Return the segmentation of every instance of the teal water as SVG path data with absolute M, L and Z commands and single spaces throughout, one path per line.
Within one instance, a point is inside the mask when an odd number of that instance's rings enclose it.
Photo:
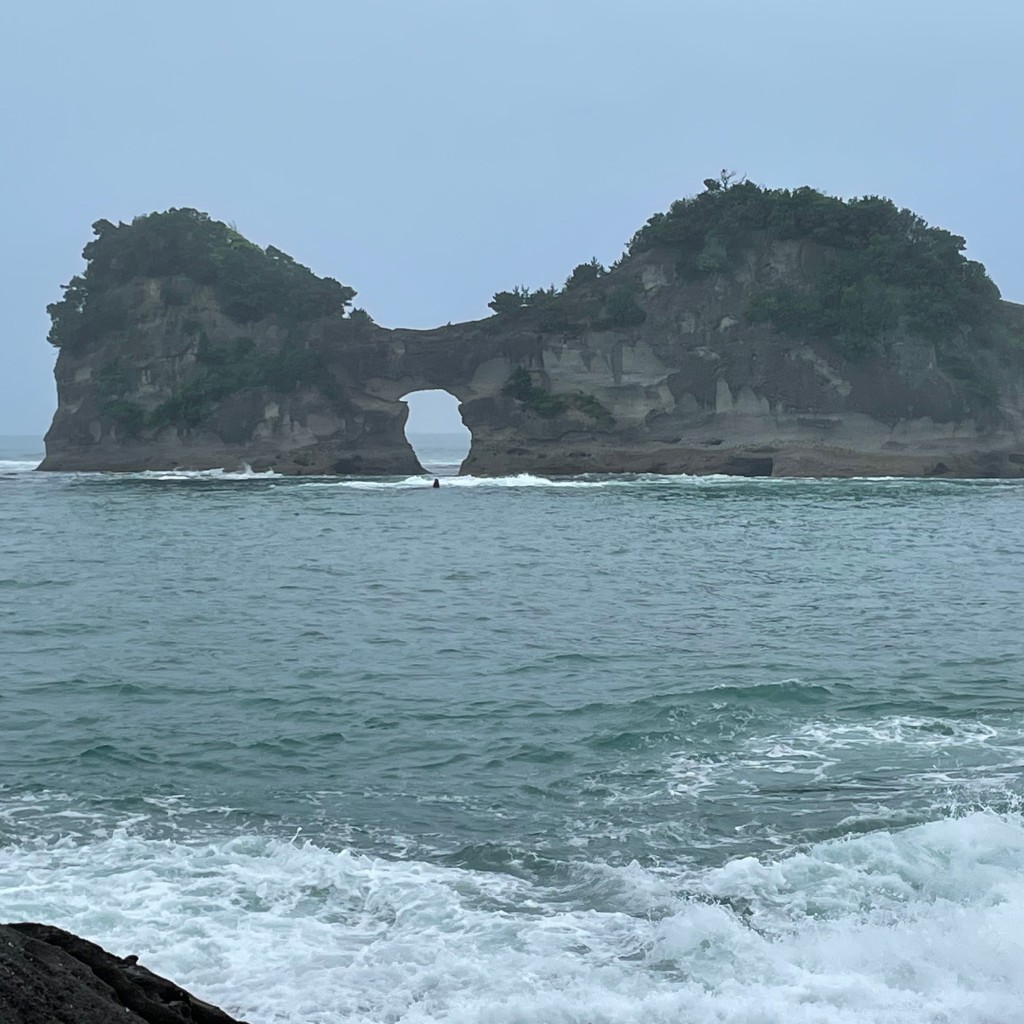
M 1024 655 L 1020 625 L 1024 484 L 999 481 L 803 481 L 673 477 L 473 480 L 299 480 L 252 474 L 34 474 L 32 442 L 4 440 L 0 473 L 0 919 L 45 918 L 143 961 L 257 1024 L 273 1022 L 456 1021 L 1016 1022 L 1024 1020 L 1024 786 Z M 444 441 L 433 438 L 431 472 L 445 472 Z

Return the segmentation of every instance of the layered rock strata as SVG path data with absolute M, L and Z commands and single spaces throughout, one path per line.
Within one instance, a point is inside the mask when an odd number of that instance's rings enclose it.
M 1024 477 L 1024 370 L 1019 359 L 986 368 L 997 386 L 979 400 L 976 387 L 944 366 L 933 343 L 904 329 L 888 331 L 869 355 L 850 358 L 824 342 L 788 337 L 747 315 L 753 296 L 778 285 L 801 286 L 823 254 L 813 243 L 762 241 L 730 270 L 689 281 L 678 274 L 674 255 L 654 248 L 631 257 L 603 278 L 576 288 L 559 316 L 534 310 L 424 331 L 391 330 L 341 317 L 323 318 L 288 333 L 273 317 L 241 324 L 224 313 L 210 287 L 178 279 L 138 278 L 122 287 L 119 299 L 127 310 L 122 328 L 78 351 L 62 348 L 56 366 L 58 408 L 46 440 L 45 470 L 119 471 L 253 467 L 288 474 L 412 474 L 422 470 L 403 433 L 408 411 L 401 396 L 422 389 L 444 389 L 457 397 L 473 443 L 462 472 L 476 474 L 687 473 L 792 476 Z M 251 359 L 298 346 L 319 364 L 315 379 L 261 383 L 216 398 L 198 419 L 153 421 L 216 352 L 231 352 L 244 342 Z M 598 316 L 573 316 L 573 309 L 597 308 L 613 289 L 628 292 L 639 314 L 625 327 Z M 1024 337 L 1022 308 L 1002 302 L 1000 316 Z

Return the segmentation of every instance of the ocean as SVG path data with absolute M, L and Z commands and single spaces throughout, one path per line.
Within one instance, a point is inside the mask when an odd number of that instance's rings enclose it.
M 1017 1024 L 1024 1021 L 1024 653 L 1021 630 L 1024 481 L 747 479 L 679 476 L 456 478 L 459 439 L 423 438 L 428 476 L 403 479 L 298 479 L 251 473 L 40 474 L 37 439 L 0 439 L 0 919 L 53 922 L 142 963 L 253 1024 L 926 1024 Z

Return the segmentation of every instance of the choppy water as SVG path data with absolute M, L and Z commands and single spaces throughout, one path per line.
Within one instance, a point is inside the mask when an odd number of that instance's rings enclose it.
M 662 1022 L 1015 1024 L 1024 1020 L 1024 654 L 1021 637 L 1024 487 L 1020 482 L 802 481 L 672 477 L 472 480 L 298 480 L 248 474 L 49 475 L 33 473 L 34 444 L 6 439 L 0 474 L 0 920 L 46 919 L 128 954 L 256 1024 L 371 1022 Z M 430 471 L 443 473 L 448 454 L 435 438 Z

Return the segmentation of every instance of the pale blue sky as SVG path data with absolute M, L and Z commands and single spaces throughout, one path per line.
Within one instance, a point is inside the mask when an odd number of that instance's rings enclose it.
M 431 389 L 411 393 L 403 398 L 409 406 L 409 415 L 405 425 L 405 432 L 408 438 L 424 434 L 439 433 L 459 434 L 464 440 L 467 453 L 470 445 L 470 432 L 461 419 L 458 400 L 451 394 L 443 390 Z
M 1005 297 L 1024 301 L 1022 163 L 1024 5 L 1017 0 L 859 0 L 735 0 L 731 3 L 581 0 L 376 0 L 372 2 L 187 0 L 161 6 L 130 0 L 6 3 L 0 19 L 0 177 L 5 233 L 0 281 L 0 433 L 44 431 L 55 406 L 45 306 L 81 266 L 80 251 L 98 217 L 115 220 L 171 206 L 196 206 L 358 289 L 357 302 L 387 326 L 426 326 L 484 316 L 492 293 L 513 285 L 561 283 L 575 264 L 593 256 L 610 263 L 645 219 L 726 166 L 768 186 L 811 185 L 839 195 L 883 194 L 969 239 L 969 255 L 985 262 Z

